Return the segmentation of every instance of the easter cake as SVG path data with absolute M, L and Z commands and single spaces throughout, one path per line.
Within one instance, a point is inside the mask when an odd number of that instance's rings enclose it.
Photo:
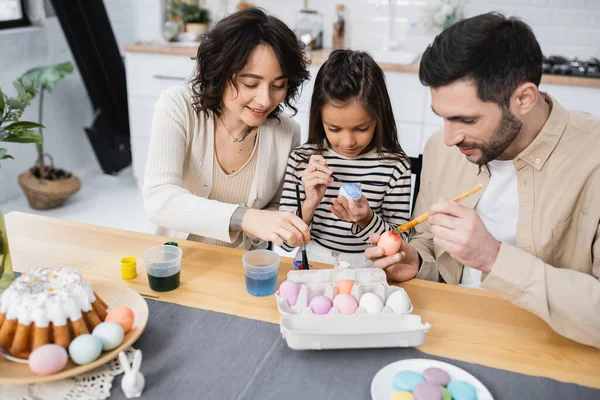
M 80 272 L 66 268 L 35 268 L 23 274 L 13 282 L 0 297 L 0 345 L 13 356 L 26 359 L 37 348 L 48 343 L 52 343 L 67 349 L 75 337 L 91 333 L 107 316 L 107 305 L 94 293 L 90 284 L 84 280 Z

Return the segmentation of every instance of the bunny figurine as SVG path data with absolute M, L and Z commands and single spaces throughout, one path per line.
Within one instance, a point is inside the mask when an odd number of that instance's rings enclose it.
M 125 352 L 119 352 L 119 359 L 121 367 L 124 371 L 124 375 L 121 381 L 121 387 L 124 394 L 127 398 L 137 398 L 141 396 L 145 383 L 145 379 L 142 373 L 139 372 L 142 360 L 142 352 L 138 348 L 135 352 L 131 368 Z

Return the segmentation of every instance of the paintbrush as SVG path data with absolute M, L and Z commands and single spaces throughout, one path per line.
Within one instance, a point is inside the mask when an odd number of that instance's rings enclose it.
M 310 269 L 308 262 L 308 260 L 306 250 L 306 245 L 303 243 L 301 247 L 302 257 L 302 264 L 300 269 L 304 269 L 306 270 Z M 303 219 L 302 212 L 302 206 L 300 198 L 299 184 L 296 181 L 296 195 L 297 199 L 298 215 L 301 219 Z
M 393 231 L 397 233 L 402 233 L 411 229 L 415 226 L 425 221 L 429 218 L 429 213 L 427 212 L 418 216 L 412 220 L 395 228 Z M 472 189 L 452 199 L 453 202 L 459 202 L 471 195 L 477 192 L 483 188 L 482 183 Z

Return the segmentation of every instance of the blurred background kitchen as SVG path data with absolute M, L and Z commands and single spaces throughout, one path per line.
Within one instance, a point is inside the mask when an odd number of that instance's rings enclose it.
M 566 107 L 600 116 L 600 0 L 472 0 L 468 1 L 408 0 L 259 0 L 248 3 L 231 0 L 194 0 L 179 4 L 164 0 L 0 0 L 0 86 L 7 96 L 14 96 L 13 81 L 27 71 L 40 66 L 53 66 L 45 76 L 51 78 L 42 101 L 38 94 L 25 109 L 21 120 L 37 122 L 43 117 L 44 147 L 42 151 L 32 144 L 0 143 L 14 158 L 0 161 L 0 210 L 5 213 L 16 210 L 144 232 L 147 223 L 140 191 L 150 131 L 153 106 L 163 88 L 184 84 L 195 64 L 192 60 L 203 31 L 210 28 L 224 16 L 244 7 L 257 6 L 278 17 L 292 27 L 311 52 L 312 78 L 333 47 L 368 50 L 385 71 L 402 145 L 412 157 L 420 154 L 428 137 L 442 126 L 442 121 L 431 112 L 428 89 L 421 85 L 417 76 L 419 55 L 441 29 L 457 20 L 490 11 L 496 11 L 521 18 L 531 25 L 547 58 L 542 88 L 553 94 Z M 307 136 L 308 110 L 312 87 L 309 81 L 298 101 L 299 112 L 294 118 L 301 124 L 303 139 Z M 55 165 L 54 186 L 40 185 L 39 178 L 31 168 L 41 155 L 47 165 Z

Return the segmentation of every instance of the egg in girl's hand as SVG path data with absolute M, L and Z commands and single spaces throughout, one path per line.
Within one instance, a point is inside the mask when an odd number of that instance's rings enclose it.
M 345 314 L 347 315 L 352 314 L 357 310 L 358 306 L 356 299 L 351 295 L 347 294 L 339 294 L 334 298 L 333 302 L 333 306 L 338 309 L 341 314 Z
M 100 355 L 102 351 L 102 343 L 100 339 L 90 334 L 85 334 L 77 337 L 71 342 L 68 349 L 70 358 L 77 364 L 81 365 L 88 364 L 96 360 Z
M 353 286 L 353 282 L 349 280 L 340 280 L 335 283 L 336 293 L 339 294 L 350 294 L 352 290 Z
M 407 313 L 411 306 L 410 300 L 408 296 L 404 290 L 396 290 L 389 295 L 386 301 L 386 306 L 390 307 L 395 313 Z
M 370 314 L 377 314 L 381 312 L 383 308 L 383 302 L 380 297 L 373 293 L 365 293 L 360 299 L 359 306 L 363 308 Z
M 287 300 L 289 305 L 293 307 L 296 303 L 301 287 L 300 285 L 295 282 L 290 280 L 285 280 L 280 286 L 279 291 L 279 295 L 283 298 Z
M 125 334 L 129 332 L 133 326 L 134 318 L 134 313 L 130 308 L 126 307 L 119 307 L 109 311 L 105 319 L 105 322 L 115 322 L 119 324 L 123 329 Z
M 122 327 L 118 323 L 114 322 L 103 322 L 96 326 L 93 331 L 92 335 L 99 338 L 102 344 L 103 351 L 108 351 L 113 349 L 117 347 L 122 343 L 124 336 L 124 331 Z
M 387 231 L 381 235 L 379 240 L 376 246 L 383 249 L 385 255 L 388 256 L 393 255 L 397 253 L 401 247 L 402 241 L 400 234 L 393 231 Z
M 319 315 L 323 315 L 328 314 L 332 306 L 331 300 L 325 296 L 315 296 L 309 301 L 309 306 L 313 313 Z
M 68 353 L 63 347 L 55 344 L 45 344 L 35 349 L 29 357 L 28 362 L 30 370 L 38 375 L 45 376 L 50 375 L 62 371 L 65 367 L 68 361 Z
M 347 199 L 354 199 L 352 200 L 357 201 L 361 198 L 362 194 L 362 191 L 359 185 L 358 185 L 354 183 L 344 183 L 339 190 L 339 195 L 346 198 Z

